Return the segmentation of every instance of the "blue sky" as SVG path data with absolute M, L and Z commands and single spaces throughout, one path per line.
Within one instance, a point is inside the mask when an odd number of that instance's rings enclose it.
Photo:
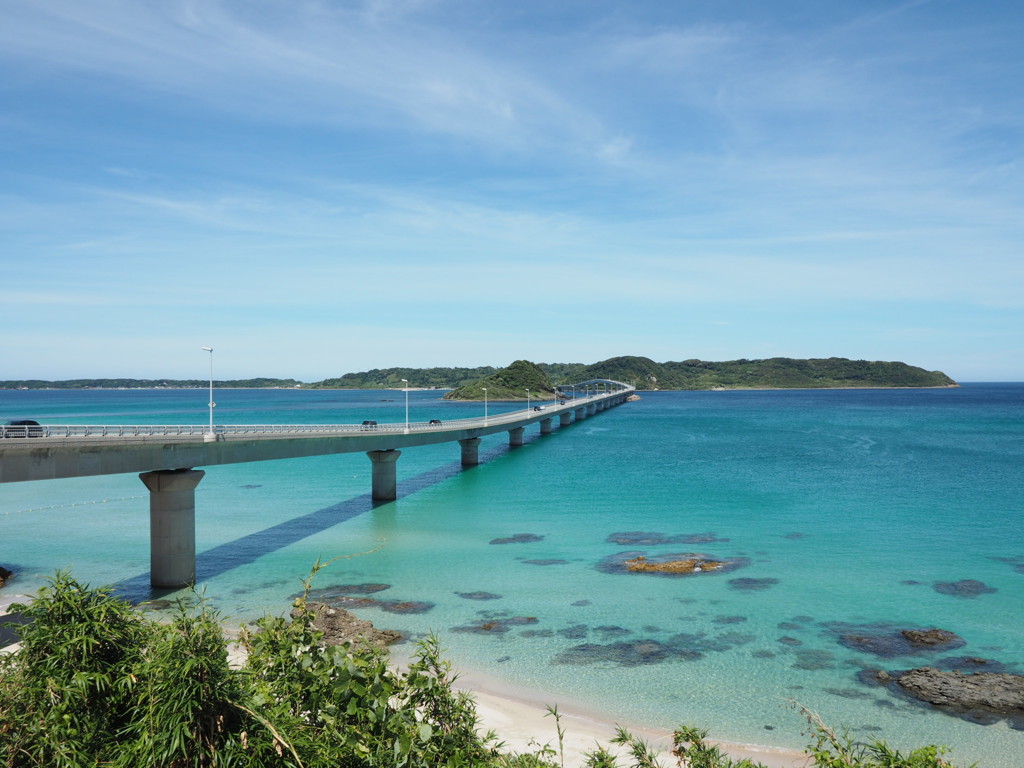
M 1024 6 L 1012 0 L 884 2 L 753 0 L 6 0 L 0 7 L 0 378 L 204 377 L 212 344 L 219 377 L 290 376 L 309 381 L 377 367 L 504 365 L 516 359 L 587 363 L 626 353 L 664 360 L 834 356 L 905 361 L 963 380 L 1024 380 Z

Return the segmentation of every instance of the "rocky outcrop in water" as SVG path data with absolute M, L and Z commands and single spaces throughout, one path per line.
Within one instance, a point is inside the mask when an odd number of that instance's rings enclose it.
M 684 573 L 692 573 L 720 569 L 723 563 L 718 561 L 694 557 L 677 560 L 671 560 L 660 562 L 651 561 L 642 555 L 625 562 L 627 569 L 633 572 Z
M 6 583 L 9 580 L 14 576 L 13 572 L 7 569 L 0 565 L 0 588 L 2 588 Z
M 898 673 L 896 678 L 900 689 L 908 695 L 942 710 L 978 722 L 989 723 L 1006 718 L 1015 729 L 1024 729 L 1024 675 L 1007 673 L 979 672 L 968 674 L 958 671 L 944 671 L 929 666 Z
M 323 642 L 327 645 L 340 645 L 348 643 L 361 642 L 380 647 L 391 645 L 403 639 L 402 633 L 395 630 L 377 630 L 372 623 L 358 618 L 344 609 L 332 607 L 322 602 L 309 602 L 306 607 L 314 616 L 313 624 L 314 628 L 324 633 Z M 300 609 L 296 608 L 290 613 L 293 619 L 299 615 Z

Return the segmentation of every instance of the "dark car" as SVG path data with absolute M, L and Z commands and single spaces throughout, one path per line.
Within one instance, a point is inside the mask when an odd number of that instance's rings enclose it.
M 361 425 L 363 430 L 371 430 L 377 428 L 377 421 L 373 420 L 364 420 Z
M 3 422 L 0 426 L 0 437 L 7 438 L 43 437 L 44 431 L 37 421 L 29 419 L 11 419 Z
M 533 411 L 541 411 L 545 409 L 541 406 L 534 406 L 533 409 Z
M 442 425 L 442 421 L 438 419 L 432 419 L 429 421 L 429 425 L 439 426 Z

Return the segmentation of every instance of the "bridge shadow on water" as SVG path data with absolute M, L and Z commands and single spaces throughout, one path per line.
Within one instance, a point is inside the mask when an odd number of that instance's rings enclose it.
M 239 566 L 251 563 L 265 555 L 322 532 L 378 507 L 394 503 L 393 501 L 376 501 L 367 493 L 283 522 L 196 554 L 196 580 L 197 584 L 223 574 Z M 475 467 L 463 467 L 460 460 L 443 465 L 398 483 L 398 500 L 456 476 Z M 134 603 L 162 598 L 180 591 L 179 589 L 158 589 L 151 586 L 149 571 L 118 581 L 112 586 L 116 595 Z M 501 446 L 482 452 L 479 459 L 483 462 L 510 451 L 509 446 Z

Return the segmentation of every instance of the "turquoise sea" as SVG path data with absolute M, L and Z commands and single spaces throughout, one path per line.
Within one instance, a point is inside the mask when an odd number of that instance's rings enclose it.
M 370 463 L 362 453 L 211 468 L 197 490 L 198 573 L 203 591 L 230 622 L 241 623 L 263 612 L 283 613 L 315 560 L 338 558 L 322 571 L 313 586 L 352 602 L 374 600 L 355 612 L 383 627 L 439 634 L 454 664 L 548 696 L 548 703 L 577 704 L 614 721 L 670 728 L 682 723 L 706 726 L 716 739 L 801 748 L 804 722 L 790 704 L 795 701 L 858 736 L 883 738 L 900 747 L 946 743 L 957 766 L 1019 767 L 1024 734 L 1002 721 L 982 724 L 925 709 L 872 682 L 870 670 L 972 664 L 964 659 L 987 659 L 986 669 L 1024 670 L 1024 384 L 966 384 L 956 389 L 807 391 L 657 392 L 541 437 L 534 427 L 522 448 L 510 449 L 501 435 L 485 439 L 480 467 L 461 469 L 457 444 L 403 450 L 398 466 L 400 499 L 375 506 L 369 501 Z M 0 561 L 19 575 L 5 591 L 30 592 L 61 567 L 93 585 L 113 583 L 136 600 L 148 597 L 148 498 L 135 475 L 0 485 Z M 1 391 L 0 417 L 31 417 L 50 424 L 206 423 L 207 392 L 201 390 L 155 391 Z M 404 420 L 404 393 L 372 391 L 228 390 L 217 392 L 217 423 L 349 423 Z M 674 576 L 622 572 L 624 558 L 685 553 L 735 562 L 734 570 Z M 482 405 L 444 402 L 438 392 L 411 392 L 408 399 L 412 421 L 482 415 Z M 960 648 L 914 653 L 894 640 L 901 628 L 949 629 L 966 641 Z M 522 405 L 490 403 L 491 413 Z

